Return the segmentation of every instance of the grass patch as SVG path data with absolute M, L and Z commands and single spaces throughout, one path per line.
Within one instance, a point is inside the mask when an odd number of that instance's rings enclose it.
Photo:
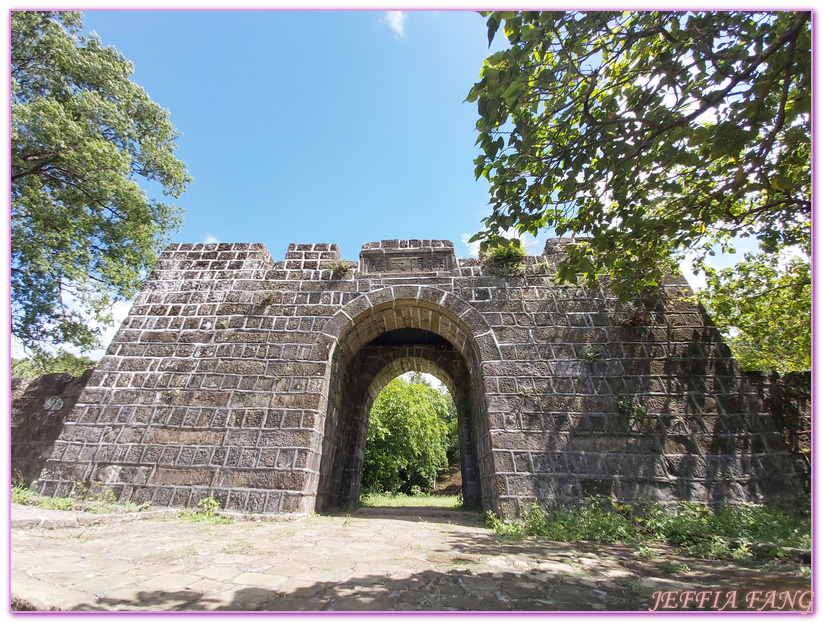
M 462 496 L 438 496 L 422 494 L 413 496 L 402 494 L 369 492 L 361 495 L 360 504 L 365 507 L 417 507 L 421 506 L 442 508 L 456 510 L 463 510 Z
M 100 514 L 109 514 L 139 512 L 149 508 L 150 502 L 139 504 L 130 501 L 118 502 L 113 491 L 106 489 L 98 489 L 94 491 L 90 491 L 84 487 L 77 487 L 78 494 L 72 497 L 54 497 L 40 496 L 22 484 L 16 484 L 11 489 L 11 502 L 40 508 L 48 510 L 79 511 Z
M 191 523 L 204 523 L 212 525 L 220 525 L 231 524 L 235 521 L 233 518 L 220 515 L 217 514 L 209 515 L 202 511 L 191 509 L 183 509 L 173 515 L 174 518 Z
M 77 500 L 69 497 L 56 497 L 50 498 L 41 498 L 36 505 L 40 508 L 51 510 L 60 510 L 69 511 L 77 509 Z
M 36 494 L 22 484 L 17 484 L 12 487 L 11 492 L 11 502 L 26 505 L 31 505 L 35 504 L 37 498 Z
M 663 543 L 680 548 L 686 555 L 720 559 L 748 559 L 758 556 L 779 556 L 781 548 L 791 547 L 810 549 L 811 520 L 808 509 L 788 511 L 778 507 L 746 503 L 725 508 L 715 513 L 704 504 L 681 502 L 673 509 L 650 503 L 638 514 L 630 505 L 622 505 L 606 498 L 593 498 L 571 509 L 546 512 L 536 504 L 516 519 L 500 519 L 491 513 L 487 513 L 487 525 L 500 536 L 517 539 L 527 536 L 537 536 L 561 542 L 586 541 L 639 545 L 638 556 L 649 557 L 654 554 L 648 547 L 649 543 Z M 771 544 L 766 548 L 753 546 L 757 544 Z

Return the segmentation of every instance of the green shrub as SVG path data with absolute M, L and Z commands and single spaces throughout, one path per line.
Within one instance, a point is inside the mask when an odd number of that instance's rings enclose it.
M 520 247 L 519 241 L 509 241 L 509 244 L 502 244 L 489 250 L 482 260 L 491 273 L 500 275 L 509 276 L 523 273 L 523 263 L 527 253 Z
M 639 544 L 638 556 L 654 555 L 645 542 L 663 542 L 683 549 L 688 555 L 724 559 L 739 559 L 752 557 L 755 543 L 773 544 L 777 547 L 797 547 L 810 550 L 811 523 L 808 511 L 790 513 L 776 507 L 753 504 L 743 504 L 727 507 L 715 513 L 704 504 L 682 501 L 674 509 L 667 509 L 657 504 L 646 505 L 642 516 L 633 516 L 633 509 L 627 505 L 621 505 L 604 498 L 592 498 L 571 509 L 546 512 L 535 503 L 518 518 L 503 521 L 490 513 L 487 517 L 487 525 L 499 535 L 510 538 L 520 538 L 531 535 L 558 541 L 591 541 Z

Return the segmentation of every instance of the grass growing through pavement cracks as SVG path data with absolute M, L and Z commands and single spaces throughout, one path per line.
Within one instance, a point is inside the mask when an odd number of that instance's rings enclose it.
M 744 559 L 758 556 L 773 557 L 785 556 L 787 547 L 810 549 L 811 516 L 808 510 L 784 510 L 778 507 L 746 503 L 727 507 L 715 512 L 703 504 L 682 501 L 674 508 L 666 509 L 657 504 L 649 504 L 638 514 L 631 506 L 619 504 L 607 498 L 592 498 L 580 505 L 566 510 L 545 511 L 536 503 L 525 513 L 514 519 L 500 519 L 491 513 L 487 513 L 487 525 L 499 535 L 515 539 L 527 536 L 537 536 L 557 541 L 591 541 L 639 545 L 641 552 L 649 549 L 647 544 L 657 542 L 679 547 L 686 555 L 723 559 Z

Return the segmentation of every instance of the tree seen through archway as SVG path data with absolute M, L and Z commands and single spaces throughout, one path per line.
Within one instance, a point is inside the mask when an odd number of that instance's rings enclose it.
M 459 463 L 459 448 L 456 407 L 452 398 L 444 386 L 434 388 L 421 373 L 411 373 L 396 378 L 387 384 L 375 400 L 369 416 L 362 484 L 363 492 L 413 494 L 434 492 L 437 475 L 446 472 L 451 464 Z

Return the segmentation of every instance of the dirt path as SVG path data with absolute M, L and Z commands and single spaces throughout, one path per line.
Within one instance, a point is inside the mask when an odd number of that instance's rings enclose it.
M 292 523 L 238 521 L 231 524 L 214 525 L 164 518 L 81 526 L 49 528 L 13 520 L 11 539 L 11 587 L 15 606 L 67 610 L 276 610 L 280 611 L 331 610 L 462 610 L 485 611 L 530 610 L 648 610 L 686 606 L 702 609 L 746 609 L 749 599 L 753 609 L 792 604 L 792 609 L 807 609 L 810 582 L 793 562 L 754 567 L 676 557 L 661 547 L 653 559 L 638 558 L 633 547 L 549 543 L 534 539 L 502 544 L 485 528 L 478 514 L 412 509 L 363 509 L 352 515 L 316 516 Z

